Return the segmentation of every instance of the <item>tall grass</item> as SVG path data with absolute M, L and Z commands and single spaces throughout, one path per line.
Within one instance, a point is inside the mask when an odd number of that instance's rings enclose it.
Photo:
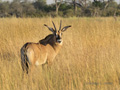
M 66 18 L 54 18 L 56 19 L 48 18 L 21 18 L 1 18 L 0 21 L 0 90 L 119 90 L 120 88 L 120 20 L 116 21 L 112 18 Z M 48 29 L 42 25 L 44 24 L 48 24 L 46 25 L 52 26 L 51 20 L 52 22 L 52 19 L 55 23 L 57 27 L 59 27 L 59 23 L 61 19 L 62 19 L 63 23 L 63 26 L 68 25 L 72 25 L 72 28 L 68 29 L 63 35 L 63 46 L 60 52 L 56 57 L 50 69 L 45 68 L 44 70 L 40 67 L 42 66 L 36 67 L 31 80 L 29 75 L 23 77 L 22 72 L 22 70 L 20 60 L 20 48 L 27 42 L 37 42 L 41 39 L 45 37 L 47 35 L 51 33 Z

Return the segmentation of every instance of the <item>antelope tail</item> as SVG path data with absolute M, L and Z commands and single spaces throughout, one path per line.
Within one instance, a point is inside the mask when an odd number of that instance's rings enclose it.
M 24 72 L 28 74 L 29 67 L 29 63 L 26 53 L 27 50 L 26 47 L 28 43 L 26 43 L 21 49 L 21 65 Z

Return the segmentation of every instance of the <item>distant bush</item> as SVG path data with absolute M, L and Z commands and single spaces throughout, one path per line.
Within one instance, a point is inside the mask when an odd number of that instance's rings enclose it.
M 69 9 L 64 12 L 64 17 L 70 17 L 74 16 L 74 13 L 72 9 Z

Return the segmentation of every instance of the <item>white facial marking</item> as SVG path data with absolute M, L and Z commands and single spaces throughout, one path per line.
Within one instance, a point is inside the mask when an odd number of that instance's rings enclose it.
M 61 42 L 61 39 L 56 40 L 59 42 Z

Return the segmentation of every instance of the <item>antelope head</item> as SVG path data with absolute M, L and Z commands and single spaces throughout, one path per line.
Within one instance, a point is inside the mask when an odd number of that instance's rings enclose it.
M 68 28 L 72 26 L 70 25 L 66 26 L 62 28 L 61 29 L 62 21 L 60 21 L 60 26 L 58 30 L 57 30 L 55 25 L 53 21 L 52 21 L 54 28 L 52 28 L 48 26 L 45 24 L 43 25 L 45 26 L 52 32 L 54 36 L 54 40 L 56 44 L 62 44 L 62 40 L 63 42 L 62 37 L 62 33 L 68 29 Z

